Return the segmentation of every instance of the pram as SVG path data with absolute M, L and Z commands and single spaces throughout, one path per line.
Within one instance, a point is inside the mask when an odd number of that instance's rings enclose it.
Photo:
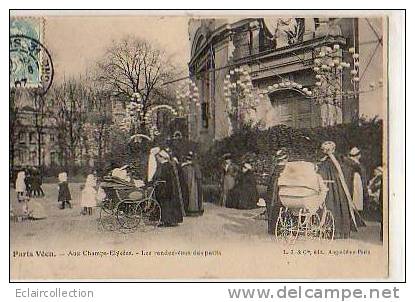
M 320 175 L 316 171 L 313 163 L 302 161 L 288 162 L 278 180 L 279 192 L 279 196 L 282 206 L 279 210 L 275 231 L 276 237 L 290 243 L 294 243 L 300 235 L 305 238 L 333 240 L 334 236 L 335 228 L 333 213 L 325 207 L 325 201 L 328 189 Z
M 155 227 L 159 225 L 161 220 L 161 208 L 155 197 L 155 188 L 161 182 L 155 182 L 150 185 L 140 187 L 136 187 L 134 184 L 115 177 L 105 177 L 103 182 L 100 184 L 100 188 L 105 192 L 105 197 L 100 204 L 100 218 L 99 216 L 100 225 L 106 230 L 136 230 L 140 225 L 145 226 L 150 226 Z

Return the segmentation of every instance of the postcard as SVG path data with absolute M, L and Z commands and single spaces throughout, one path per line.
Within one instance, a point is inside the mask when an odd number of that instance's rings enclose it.
M 388 165 L 388 119 L 387 76 L 388 15 L 380 11 L 367 15 L 327 11 L 318 15 L 304 11 L 265 12 L 253 11 L 248 15 L 230 11 L 194 12 L 134 11 L 12 11 L 10 15 L 9 60 L 10 160 L 10 278 L 15 281 L 30 280 L 208 280 L 349 279 L 387 278 L 389 274 Z

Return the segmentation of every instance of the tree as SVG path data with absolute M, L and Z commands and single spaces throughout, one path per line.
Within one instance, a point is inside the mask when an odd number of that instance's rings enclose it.
M 163 103 L 163 99 L 169 94 L 163 86 L 162 83 L 170 80 L 175 76 L 175 69 L 168 59 L 164 52 L 156 48 L 147 41 L 132 37 L 127 37 L 118 42 L 113 41 L 113 45 L 108 48 L 102 60 L 98 62 L 97 74 L 96 78 L 102 85 L 107 90 L 111 92 L 113 97 L 124 102 L 129 101 L 133 96 L 140 105 L 140 113 L 136 116 L 140 127 L 145 127 L 144 117 L 151 105 L 157 103 Z
M 54 87 L 51 92 L 50 106 L 53 108 L 53 117 L 55 122 L 55 126 L 58 132 L 58 144 L 61 156 L 66 166 L 69 162 L 73 163 L 82 156 L 82 144 L 83 129 L 87 118 L 86 111 L 90 97 L 90 92 L 82 80 L 77 81 L 73 79 L 66 80 L 61 84 Z
M 49 115 L 46 104 L 44 95 L 36 94 L 38 93 L 33 93 L 32 96 L 34 100 L 33 104 L 34 104 L 33 120 L 34 120 L 33 126 L 34 126 L 36 134 L 37 152 L 37 161 L 39 167 L 43 166 L 43 150 L 42 146 L 44 145 L 44 130 L 47 126 L 47 119 Z
M 17 131 L 20 125 L 20 122 L 18 118 L 19 110 L 19 108 L 16 101 L 17 99 L 16 92 L 17 91 L 13 88 L 10 89 L 9 100 L 9 134 L 10 166 L 12 167 L 14 166 L 15 148 L 17 142 L 18 136 L 18 131 Z

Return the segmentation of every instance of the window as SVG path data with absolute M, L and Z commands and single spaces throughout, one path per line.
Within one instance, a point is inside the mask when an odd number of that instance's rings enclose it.
M 30 132 L 29 135 L 29 141 L 31 144 L 35 144 L 36 142 L 36 133 L 34 132 Z
M 37 159 L 37 152 L 35 151 L 31 151 L 30 154 L 30 160 L 33 165 L 36 165 Z
M 205 67 L 203 70 L 202 80 L 201 103 L 201 115 L 202 127 L 204 128 L 208 128 L 209 126 L 209 119 L 210 115 L 209 110 L 209 103 L 211 99 L 212 95 L 212 90 L 211 92 L 212 86 L 214 89 L 214 85 L 211 85 L 211 81 L 213 80 L 213 76 L 214 72 L 210 72 L 210 66 L 214 67 L 213 63 L 211 59 L 210 58 L 206 64 L 205 63 Z
M 49 136 L 49 140 L 51 143 L 56 141 L 54 140 L 56 139 L 54 134 L 52 132 Z
M 18 150 L 17 153 L 17 157 L 20 164 L 23 164 L 24 163 L 26 158 L 25 157 L 25 151 L 23 150 Z
M 292 127 L 299 128 L 307 128 L 312 127 L 313 123 L 313 114 L 312 105 L 310 101 L 299 95 L 294 94 L 290 93 L 284 93 L 280 92 L 282 93 L 277 93 L 272 96 L 271 100 L 274 105 L 279 116 L 279 123 Z
M 19 131 L 18 137 L 19 143 L 25 143 L 26 141 L 26 133 L 22 131 L 20 133 Z
M 209 126 L 209 103 L 205 102 L 201 104 L 202 123 L 202 125 L 204 128 L 208 128 Z
M 53 165 L 57 165 L 58 162 L 57 157 L 57 153 L 55 151 L 51 151 L 50 154 L 50 164 Z

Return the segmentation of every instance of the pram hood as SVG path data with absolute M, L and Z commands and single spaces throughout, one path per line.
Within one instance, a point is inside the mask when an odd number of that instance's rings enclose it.
M 296 196 L 300 197 L 317 194 L 321 189 L 321 185 L 319 181 L 319 176 L 315 170 L 314 164 L 310 162 L 300 161 L 294 162 L 288 162 L 285 167 L 278 180 L 278 185 L 280 188 L 280 195 L 285 195 Z

